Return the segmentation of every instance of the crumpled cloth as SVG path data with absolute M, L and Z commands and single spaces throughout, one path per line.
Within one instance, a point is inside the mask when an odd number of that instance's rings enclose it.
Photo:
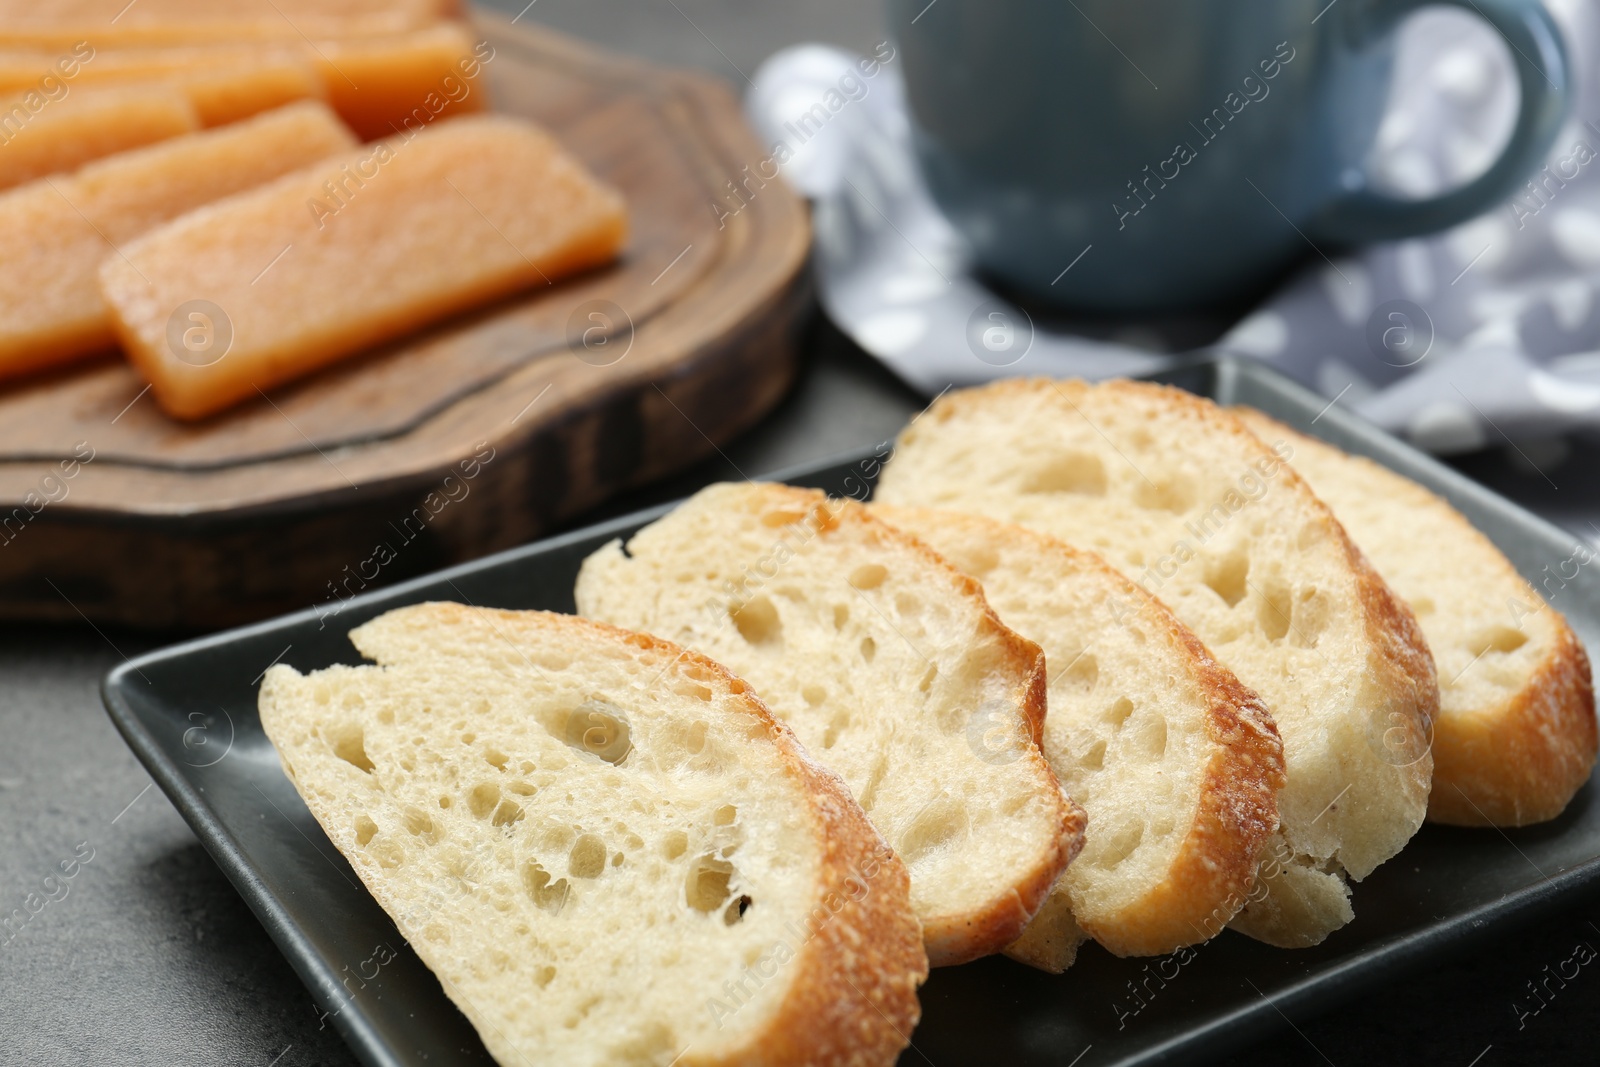
M 1600 61 L 1600 7 L 1587 0 L 1545 0 L 1564 30 L 1575 75 L 1574 105 L 1541 173 L 1507 203 L 1455 229 L 1430 237 L 1374 246 L 1329 262 L 1319 258 L 1226 332 L 1213 348 L 1262 360 L 1427 451 L 1449 453 L 1600 428 Z M 1135 323 L 1098 339 L 1058 317 L 1038 322 L 972 274 L 962 239 L 934 205 L 917 173 L 897 57 L 886 43 L 876 66 L 837 48 L 805 44 L 776 53 L 755 73 L 746 111 L 785 179 L 815 202 L 815 270 L 822 307 L 843 332 L 926 395 L 1007 375 L 1106 377 L 1145 373 L 1167 365 L 1184 344 Z M 1492 162 L 1515 120 L 1517 78 L 1503 43 L 1487 26 L 1458 11 L 1434 9 L 1411 18 L 1401 30 L 1392 96 L 1367 168 L 1379 188 L 1421 197 L 1462 183 Z

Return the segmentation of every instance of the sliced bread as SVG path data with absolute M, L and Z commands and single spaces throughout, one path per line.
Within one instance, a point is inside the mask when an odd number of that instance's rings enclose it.
M 1016 939 L 1082 842 L 1083 811 L 1066 798 L 1037 745 L 1045 710 L 1045 663 L 1041 650 L 1000 623 L 975 583 L 912 537 L 874 518 L 860 504 L 782 485 L 726 484 L 710 486 L 629 540 L 606 545 L 584 562 L 576 586 L 577 607 L 585 615 L 656 634 L 710 655 L 750 682 L 777 716 L 791 726 L 812 755 L 840 774 L 878 829 L 910 869 L 912 896 L 932 964 L 953 964 L 998 951 Z M 994 751 L 985 742 L 994 729 L 1027 742 Z
M 1257 878 L 1263 884 L 1231 926 L 1271 944 L 1293 947 L 1315 944 L 1352 917 L 1346 875 L 1359 880 L 1401 849 L 1424 820 L 1433 765 L 1424 740 L 1439 698 L 1432 661 L 1416 621 L 1351 542 L 1331 513 L 1284 461 L 1292 449 L 1275 452 L 1215 404 L 1179 390 L 1146 383 L 1014 380 L 946 395 L 903 432 L 876 491 L 882 502 L 963 510 L 1026 525 L 1095 551 L 1163 601 L 1268 706 L 1283 741 L 1288 780 L 1278 798 L 1280 830 L 1263 855 Z M 1386 735 L 1409 741 L 1397 749 L 1385 743 Z
M 303 676 L 285 665 L 269 668 L 260 692 L 261 722 L 307 807 L 502 1065 L 892 1064 L 918 1019 L 916 988 L 927 972 L 906 873 L 835 776 L 814 764 L 745 684 L 714 663 L 657 639 L 564 615 L 427 604 L 392 611 L 351 632 L 356 647 L 380 666 L 336 666 Z
M 1416 613 L 1437 664 L 1441 708 L 1433 733 L 1434 782 L 1428 813 L 1430 820 L 1458 825 L 1520 826 L 1555 818 L 1589 777 L 1596 761 L 1597 729 L 1590 663 L 1569 624 L 1523 578 L 1499 550 L 1443 499 L 1387 468 L 1300 433 L 1250 408 L 1236 411 L 1261 439 L 1292 442 L 1294 468 L 1329 506 L 1388 583 Z M 1552 595 L 1594 557 L 1594 550 L 1579 544 L 1567 561 L 1554 561 Z
M 950 511 L 872 504 L 874 514 L 915 535 L 979 583 L 1001 619 L 1044 649 L 1050 678 L 1042 749 L 1065 789 L 1087 812 L 1084 850 L 1056 883 L 1051 900 L 1006 954 L 1057 973 L 1071 962 L 1077 927 L 1116 955 L 1163 955 L 1218 934 L 1247 901 L 1260 851 L 1277 827 L 1276 795 L 1284 780 L 1282 744 L 1261 699 L 1239 682 L 1169 610 L 1095 555 L 1029 529 Z

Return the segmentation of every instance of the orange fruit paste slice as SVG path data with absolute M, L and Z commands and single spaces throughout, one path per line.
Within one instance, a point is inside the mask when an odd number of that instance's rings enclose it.
M 606 262 L 618 254 L 627 233 L 624 203 L 539 127 L 507 116 L 484 115 L 430 125 L 413 136 L 362 147 L 199 210 L 151 232 L 103 261 L 100 285 L 125 350 L 166 412 L 180 419 L 201 418 L 298 376 L 476 305 Z

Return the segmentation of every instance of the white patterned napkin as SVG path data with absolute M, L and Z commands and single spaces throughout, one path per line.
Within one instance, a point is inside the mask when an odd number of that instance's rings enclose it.
M 1575 105 L 1540 175 L 1510 202 L 1454 230 L 1433 237 L 1378 246 L 1309 268 L 1232 328 L 1215 347 L 1259 358 L 1427 450 L 1452 452 L 1600 427 L 1600 77 L 1600 11 L 1587 0 L 1545 0 L 1565 30 L 1577 81 Z M 1094 378 L 1149 372 L 1167 363 L 1171 337 L 1132 327 L 1101 341 L 1072 332 L 1070 324 L 1036 322 L 972 275 L 962 240 L 930 200 L 915 169 L 896 53 L 888 43 L 868 58 L 813 44 L 774 54 L 756 73 L 746 112 L 773 152 L 769 166 L 815 202 L 817 279 L 823 307 L 842 330 L 921 392 L 1017 374 L 1073 375 Z M 1401 33 L 1393 96 L 1368 167 L 1377 182 L 1391 191 L 1420 197 L 1462 183 L 1496 156 L 1515 116 L 1517 79 L 1502 42 L 1481 23 L 1457 11 L 1428 10 L 1409 21 Z M 745 192 L 729 189 L 727 211 L 758 187 L 746 181 Z

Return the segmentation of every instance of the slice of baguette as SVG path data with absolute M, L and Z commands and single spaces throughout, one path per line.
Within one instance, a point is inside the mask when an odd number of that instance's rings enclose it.
M 1017 379 L 946 395 L 904 431 L 876 491 L 883 502 L 963 509 L 1035 528 L 1096 551 L 1163 601 L 1236 675 L 1264 698 L 1282 736 L 1288 779 L 1278 798 L 1280 830 L 1263 855 L 1257 877 L 1266 886 L 1234 920 L 1233 928 L 1284 948 L 1313 945 L 1352 918 L 1346 875 L 1359 880 L 1401 849 L 1424 820 L 1433 765 L 1424 740 L 1439 699 L 1432 661 L 1417 623 L 1306 485 L 1274 451 L 1213 403 L 1172 388 L 1123 380 L 1100 384 Z M 1397 750 L 1385 744 L 1386 735 L 1409 740 Z
M 1019 935 L 1082 842 L 1083 811 L 1066 798 L 1037 745 L 1045 709 L 1045 666 L 1042 651 L 1000 623 L 977 585 L 916 540 L 873 517 L 859 504 L 781 485 L 725 484 L 708 487 L 623 545 L 614 541 L 585 560 L 577 582 L 576 601 L 582 614 L 659 635 L 704 652 L 747 679 L 816 757 L 838 772 L 911 873 L 913 899 L 933 965 L 957 963 L 1001 950 Z M 985 746 L 985 735 L 995 728 L 1029 740 L 996 753 Z
M 1469 826 L 1521 826 L 1554 818 L 1589 778 L 1597 757 L 1597 727 L 1590 665 L 1584 649 L 1565 619 L 1542 599 L 1495 546 L 1448 503 L 1412 481 L 1364 457 L 1352 456 L 1245 407 L 1237 412 L 1262 440 L 1288 440 L 1295 448 L 1293 466 L 1331 508 L 1389 584 L 1415 611 L 1438 666 L 1441 710 L 1433 734 L 1434 782 L 1427 815 L 1432 821 Z M 1570 563 L 1576 568 L 1593 559 L 1593 551 L 1579 544 Z
M 570 616 L 475 609 L 440 603 L 398 609 L 351 632 L 353 643 L 381 666 L 336 666 L 304 676 L 281 664 L 268 670 L 260 694 L 261 722 L 306 805 L 502 1065 L 892 1064 L 919 1017 L 916 988 L 927 972 L 906 873 L 836 777 L 815 764 L 744 683 L 709 660 L 664 642 Z
M 877 505 L 870 510 L 918 538 L 983 585 L 986 597 L 1003 620 L 1045 650 L 1050 679 L 1042 748 L 1065 789 L 1087 812 L 1084 849 L 1051 891 L 1069 905 L 1043 908 L 1007 955 L 1057 973 L 1072 961 L 1078 927 L 1116 955 L 1163 955 L 1217 935 L 1246 903 L 1260 850 L 1277 828 L 1276 794 L 1284 782 L 1283 747 L 1267 709 L 1169 610 L 1096 556 L 1027 529 L 957 512 Z

